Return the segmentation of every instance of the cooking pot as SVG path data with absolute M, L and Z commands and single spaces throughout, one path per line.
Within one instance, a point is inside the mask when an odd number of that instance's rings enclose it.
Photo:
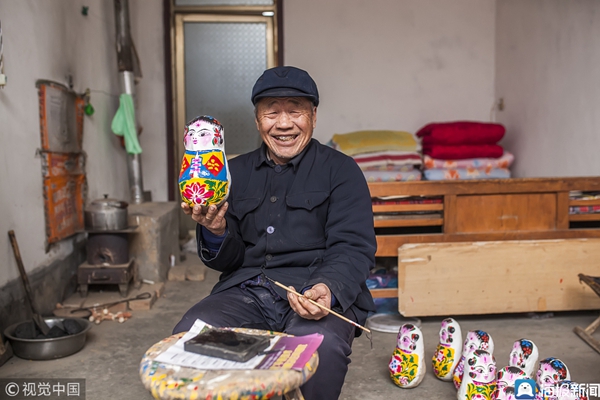
M 84 209 L 84 218 L 86 230 L 97 231 L 111 231 L 127 229 L 128 225 L 128 221 L 127 210 L 128 204 L 127 202 L 108 198 L 108 195 L 104 195 L 104 198 L 92 201 L 89 206 Z

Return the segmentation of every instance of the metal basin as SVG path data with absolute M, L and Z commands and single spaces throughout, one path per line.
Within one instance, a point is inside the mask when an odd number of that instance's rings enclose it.
M 81 318 L 69 318 L 77 321 L 83 329 L 81 332 L 75 334 L 57 338 L 41 339 L 22 339 L 14 336 L 14 331 L 22 322 L 17 323 L 10 326 L 5 329 L 4 334 L 9 340 L 12 346 L 14 354 L 20 358 L 32 360 L 47 360 L 65 357 L 75 353 L 82 349 L 85 343 L 87 332 L 91 329 L 92 325 L 88 320 Z M 51 329 L 58 321 L 62 322 L 65 318 L 43 318 Z

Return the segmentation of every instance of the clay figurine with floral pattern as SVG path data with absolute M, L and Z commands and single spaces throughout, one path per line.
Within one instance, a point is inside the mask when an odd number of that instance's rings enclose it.
M 226 156 L 224 150 L 224 131 L 222 126 L 215 118 L 208 116 L 199 116 L 190 121 L 185 127 L 184 138 L 185 153 L 183 158 L 178 182 L 182 199 L 192 208 L 196 205 L 207 206 L 214 204 L 218 206 L 226 200 L 229 193 L 231 182 Z
M 452 374 L 461 357 L 462 351 L 462 334 L 460 326 L 457 321 L 451 318 L 447 318 L 442 321 L 439 333 L 439 343 L 432 359 L 432 365 L 434 373 L 440 380 L 448 381 L 452 380 Z
M 393 353 L 389 363 L 389 369 L 390 375 L 394 383 L 402 388 L 412 388 L 417 386 L 422 380 L 425 374 L 426 370 L 424 355 L 424 344 L 423 335 L 420 329 L 416 326 L 412 324 L 403 324 L 400 329 L 397 338 L 397 345 Z

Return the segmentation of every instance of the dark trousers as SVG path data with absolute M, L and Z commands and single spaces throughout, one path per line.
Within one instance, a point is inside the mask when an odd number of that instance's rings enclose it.
M 321 333 L 325 338 L 318 349 L 319 357 L 319 365 L 315 374 L 301 388 L 304 397 L 308 400 L 324 399 L 333 400 L 339 397 L 350 361 L 351 347 L 355 332 L 354 326 L 332 315 L 327 316 L 317 321 L 304 319 L 296 314 L 290 307 L 287 299 L 276 299 L 267 288 L 257 286 L 244 288 L 233 287 L 221 292 L 210 295 L 189 309 L 174 329 L 173 333 L 188 331 L 198 318 L 215 327 L 239 327 L 278 331 L 298 336 L 314 333 Z M 356 320 L 354 313 L 348 309 L 344 316 L 352 320 Z

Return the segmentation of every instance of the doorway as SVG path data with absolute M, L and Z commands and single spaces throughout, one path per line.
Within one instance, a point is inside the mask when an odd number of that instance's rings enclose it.
M 282 0 L 241 0 L 246 4 L 237 4 L 238 0 L 174 0 L 172 7 L 172 74 L 174 107 L 173 112 L 173 163 L 172 168 L 174 199 L 179 202 L 180 196 L 177 183 L 182 158 L 185 150 L 183 146 L 183 133 L 186 122 L 200 115 L 209 115 L 220 121 L 224 128 L 225 151 L 229 159 L 259 147 L 261 139 L 256 130 L 253 107 L 250 99 L 252 87 L 264 70 L 279 65 L 278 14 Z M 195 223 L 181 212 L 180 224 L 182 236 L 195 228 Z

